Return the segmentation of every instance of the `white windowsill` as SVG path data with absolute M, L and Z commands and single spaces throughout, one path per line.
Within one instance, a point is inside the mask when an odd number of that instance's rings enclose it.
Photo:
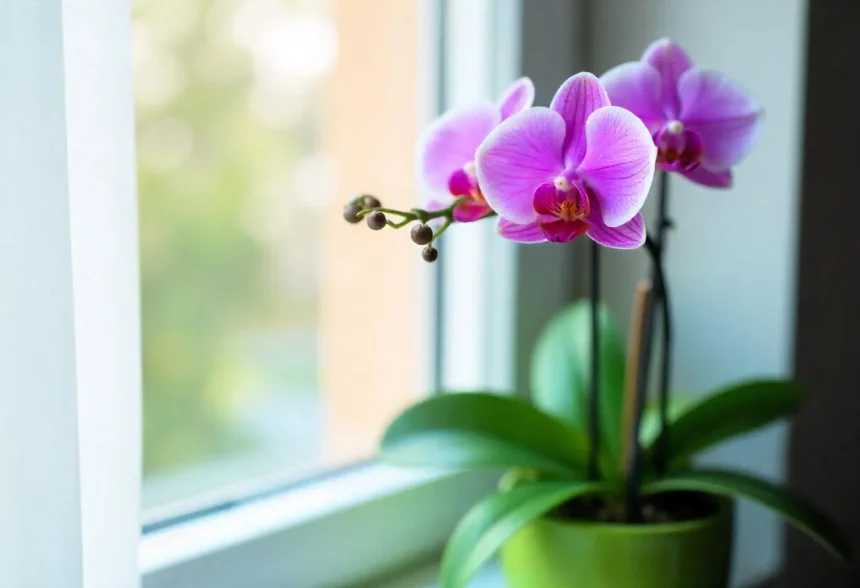
M 392 581 L 379 588 L 438 588 L 438 577 L 439 569 L 438 565 L 432 565 Z M 469 588 L 505 588 L 505 583 L 500 566 L 494 561 L 481 570 L 469 585 Z
M 355 469 L 289 490 L 146 533 L 141 540 L 139 558 L 144 588 L 184 588 L 191 585 L 212 588 L 242 588 L 279 585 L 287 578 L 297 586 L 348 586 L 370 581 L 417 563 L 440 551 L 460 517 L 495 485 L 496 475 L 401 469 L 372 462 Z
M 330 516 L 344 509 L 353 508 L 369 501 L 435 481 L 452 474 L 442 474 L 437 471 L 420 471 L 396 468 L 376 463 L 370 463 L 341 475 L 306 484 L 277 495 L 267 497 L 146 534 L 142 537 L 140 552 L 141 572 L 146 574 L 228 548 L 326 516 Z

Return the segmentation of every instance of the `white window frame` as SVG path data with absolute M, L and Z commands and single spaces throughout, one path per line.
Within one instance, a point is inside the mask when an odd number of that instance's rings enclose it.
M 138 242 L 130 47 L 130 2 L 126 0 L 4 0 L 0 5 L 0 231 L 0 462 L 6 475 L 0 486 L 0 584 L 25 588 L 134 588 L 156 588 L 356 585 L 436 557 L 457 520 L 495 481 L 488 475 L 399 470 L 372 462 L 279 492 L 247 500 L 140 535 L 141 412 Z M 441 258 L 443 321 L 442 384 L 448 388 L 513 388 L 514 361 L 524 349 L 515 318 L 536 293 L 546 300 L 548 288 L 515 282 L 516 266 L 524 264 L 515 247 L 495 237 L 491 222 L 449 232 Z M 494 96 L 518 75 L 521 0 L 419 0 L 426 10 L 427 36 L 439 29 L 441 14 L 448 32 L 438 51 L 446 66 L 439 94 L 446 106 Z M 482 300 L 485 313 L 462 312 L 461 300 Z M 541 261 L 556 268 L 568 258 L 547 256 Z

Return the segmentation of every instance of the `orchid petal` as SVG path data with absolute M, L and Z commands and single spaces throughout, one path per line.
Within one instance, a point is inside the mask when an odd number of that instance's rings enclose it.
M 472 199 L 462 201 L 454 210 L 453 215 L 454 219 L 459 222 L 472 222 L 480 219 L 493 211 L 483 202 Z
M 527 77 L 522 77 L 513 83 L 503 94 L 499 100 L 498 104 L 502 120 L 506 119 L 515 114 L 533 105 L 535 90 L 533 82 Z
M 610 101 L 605 90 L 597 77 L 587 72 L 582 72 L 571 77 L 563 83 L 555 95 L 551 103 L 550 108 L 560 114 L 566 124 L 566 133 L 564 145 L 565 165 L 572 168 L 578 166 L 585 155 L 586 147 L 586 138 L 585 127 L 586 121 L 591 114 L 598 109 L 609 105 Z
M 630 221 L 640 210 L 648 194 L 654 175 L 657 149 L 650 134 L 642 121 L 629 111 L 620 107 L 610 106 L 597 111 L 590 116 L 586 123 L 587 148 L 585 157 L 576 172 L 594 191 L 602 213 L 603 222 L 610 227 L 616 227 Z
M 705 150 L 701 162 L 711 169 L 727 169 L 739 163 L 746 155 L 754 143 L 758 135 L 761 110 L 757 103 L 736 83 L 721 73 L 693 68 L 681 76 L 678 88 L 681 104 L 680 118 L 687 127 L 699 133 L 704 141 Z
M 475 187 L 474 179 L 463 169 L 461 168 L 452 173 L 448 182 L 448 189 L 449 193 L 455 196 L 469 196 Z
M 606 90 L 612 105 L 626 108 L 635 114 L 641 119 L 652 134 L 656 133 L 666 121 L 661 102 L 661 78 L 659 72 L 649 64 L 641 62 L 630 62 L 616 66 L 605 73 L 600 79 Z
M 730 170 L 712 171 L 700 165 L 692 170 L 680 172 L 686 177 L 695 183 L 709 187 L 722 188 L 731 188 L 733 181 L 732 173 Z
M 533 198 L 533 207 L 536 213 L 540 215 L 555 215 L 564 199 L 562 193 L 557 189 L 553 183 L 548 182 L 542 184 L 535 190 Z
M 454 109 L 443 115 L 427 128 L 419 143 L 418 158 L 419 171 L 427 188 L 434 192 L 447 192 L 450 175 L 475 159 L 475 152 L 481 143 L 500 121 L 500 115 L 498 109 L 493 103 L 487 102 L 466 107 Z
M 642 61 L 654 67 L 660 75 L 661 81 L 661 101 L 664 106 L 664 114 L 668 120 L 678 118 L 681 108 L 678 93 L 678 83 L 682 74 L 693 66 L 691 59 L 681 47 L 667 38 L 662 38 L 652 43 L 645 51 L 642 57 Z
M 634 216 L 631 220 L 617 227 L 609 227 L 604 224 L 597 214 L 588 218 L 591 225 L 587 233 L 591 239 L 603 246 L 618 249 L 634 249 L 643 245 L 646 237 L 646 229 L 640 212 Z
M 487 202 L 498 214 L 516 223 L 527 223 L 535 220 L 536 214 L 532 206 L 534 191 L 542 183 L 552 180 L 563 172 L 562 149 L 565 131 L 564 119 L 548 108 L 534 107 L 517 114 L 504 121 L 487 137 L 478 150 L 476 157 L 478 183 Z
M 503 237 L 509 240 L 521 243 L 534 243 L 543 242 L 547 240 L 537 221 L 524 224 L 520 224 L 514 223 L 504 218 L 500 218 L 497 225 L 498 233 Z
M 539 225 L 548 241 L 555 243 L 566 243 L 586 233 L 589 227 L 586 222 L 579 220 L 570 221 L 562 220 L 556 220 L 548 222 L 539 221 Z

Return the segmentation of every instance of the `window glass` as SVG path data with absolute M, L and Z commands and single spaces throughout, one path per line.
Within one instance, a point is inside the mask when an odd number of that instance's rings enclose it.
M 424 391 L 426 367 L 417 361 L 428 349 L 422 325 L 427 288 L 417 249 L 393 244 L 409 237 L 392 231 L 370 234 L 363 225 L 346 225 L 339 212 L 352 191 L 367 190 L 402 208 L 415 200 L 413 149 L 431 93 L 421 82 L 418 2 L 397 0 L 135 0 L 133 27 L 139 183 L 144 385 L 144 509 L 261 484 L 292 481 L 371 456 L 385 422 Z

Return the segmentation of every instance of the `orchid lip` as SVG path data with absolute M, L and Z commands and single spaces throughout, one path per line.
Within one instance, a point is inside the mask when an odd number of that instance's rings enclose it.
M 687 172 L 694 170 L 701 162 L 704 152 L 704 143 L 699 133 L 685 128 L 680 121 L 673 120 L 665 125 L 654 137 L 655 142 L 658 148 L 657 162 L 659 167 L 668 171 Z
M 552 183 L 547 182 L 538 187 L 535 191 L 533 201 L 533 206 L 536 213 L 544 217 L 541 221 L 545 223 L 560 221 L 566 223 L 578 223 L 580 228 L 587 225 L 586 220 L 591 213 L 591 209 L 586 187 L 580 182 L 571 182 L 563 177 L 558 177 Z

